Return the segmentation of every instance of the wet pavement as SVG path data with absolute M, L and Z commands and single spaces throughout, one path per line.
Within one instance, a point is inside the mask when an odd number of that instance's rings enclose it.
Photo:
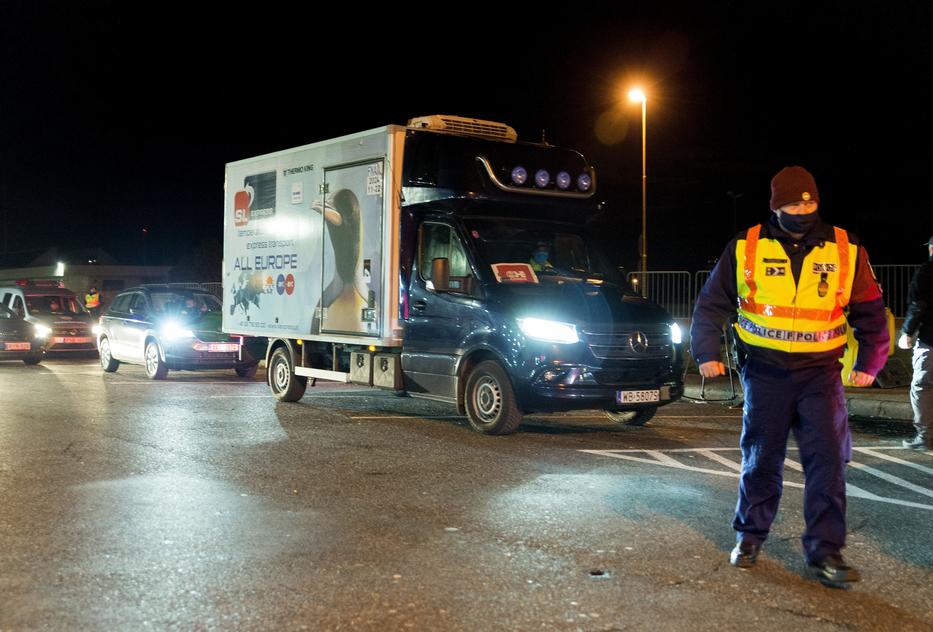
M 782 510 L 758 566 L 745 572 L 728 566 L 740 411 L 716 404 L 679 403 L 663 408 L 646 428 L 618 427 L 597 413 L 529 417 L 518 433 L 505 437 L 478 436 L 452 408 L 369 389 L 320 383 L 296 404 L 276 403 L 261 379 L 241 380 L 231 372 L 172 372 L 164 382 L 147 381 L 140 367 L 125 366 L 105 376 L 93 360 L 62 359 L 27 368 L 20 363 L 0 363 L 0 507 L 0 630 L 43 629 L 581 630 L 680 629 L 933 629 L 933 548 L 928 544 L 933 504 L 933 457 L 897 449 L 907 431 L 903 421 L 853 419 L 857 466 L 850 471 L 848 558 L 865 576 L 852 591 L 830 590 L 804 577 L 798 539 L 802 528 L 802 478 L 790 461 Z

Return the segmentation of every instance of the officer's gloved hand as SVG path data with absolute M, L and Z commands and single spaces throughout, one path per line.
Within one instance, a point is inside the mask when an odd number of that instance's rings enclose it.
M 713 378 L 718 376 L 725 375 L 726 372 L 724 363 L 720 361 L 710 361 L 699 364 L 699 371 L 704 378 Z
M 864 387 L 871 386 L 875 379 L 872 375 L 861 371 L 853 370 L 850 374 L 848 380 L 849 383 L 857 387 Z
M 908 334 L 902 333 L 898 340 L 898 347 L 905 350 L 912 349 L 914 345 L 916 340 L 916 336 L 909 336 Z

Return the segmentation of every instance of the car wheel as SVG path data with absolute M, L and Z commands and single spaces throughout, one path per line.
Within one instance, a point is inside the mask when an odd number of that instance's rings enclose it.
M 42 358 L 42 353 L 37 353 L 33 354 L 27 356 L 23 358 L 23 362 L 27 365 L 37 365 L 41 362 Z
M 303 395 L 307 386 L 307 377 L 295 375 L 290 355 L 285 348 L 280 347 L 273 352 L 268 367 L 268 381 L 270 388 L 277 399 L 288 402 L 298 401 Z
M 99 345 L 99 357 L 102 368 L 105 372 L 114 372 L 118 369 L 120 362 L 114 359 L 111 352 L 110 343 L 108 338 L 101 338 Z
M 657 407 L 648 407 L 636 410 L 624 411 L 606 411 L 607 417 L 614 422 L 621 425 L 632 426 L 643 426 L 654 416 L 657 411 Z
M 465 405 L 469 422 L 473 429 L 483 434 L 496 435 L 510 434 L 516 431 L 522 420 L 522 414 L 517 405 L 511 384 L 504 370 L 494 361 L 485 361 L 478 364 L 469 375 L 465 391 Z
M 149 341 L 146 345 L 145 350 L 145 367 L 147 376 L 151 379 L 156 380 L 160 380 L 165 378 L 168 372 L 168 368 L 162 359 L 157 342 L 153 341 Z
M 237 376 L 243 378 L 252 378 L 256 375 L 258 367 L 258 362 L 251 363 L 246 363 L 235 366 L 235 371 Z

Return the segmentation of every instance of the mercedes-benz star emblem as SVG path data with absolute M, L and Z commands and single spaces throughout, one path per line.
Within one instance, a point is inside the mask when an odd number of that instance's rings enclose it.
M 645 334 L 639 331 L 637 331 L 629 336 L 629 344 L 632 350 L 636 353 L 645 353 L 648 348 L 648 340 Z

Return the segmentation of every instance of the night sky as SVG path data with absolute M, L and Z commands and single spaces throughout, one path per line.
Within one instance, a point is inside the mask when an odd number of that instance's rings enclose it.
M 222 238 L 224 163 L 429 114 L 451 114 L 500 121 L 515 127 L 523 140 L 551 142 L 580 150 L 597 168 L 600 195 L 610 209 L 601 232 L 617 249 L 621 263 L 635 267 L 641 208 L 640 107 L 623 99 L 628 86 L 639 80 L 648 92 L 648 202 L 649 266 L 653 269 L 697 269 L 718 255 L 735 230 L 768 218 L 769 178 L 784 165 L 801 164 L 816 175 L 823 217 L 860 235 L 875 263 L 912 263 L 924 260 L 923 242 L 933 233 L 930 82 L 933 77 L 933 20 L 929 2 L 897 0 L 860 6 L 847 2 L 724 3 L 684 6 L 674 3 L 592 9 L 570 3 L 560 12 L 544 3 L 521 3 L 520 9 L 477 4 L 430 5 L 400 5 L 392 12 L 368 11 L 344 2 L 345 11 L 321 9 L 322 3 L 256 3 L 247 11 L 226 3 L 213 11 L 188 5 L 107 3 L 1 3 L 0 18 L 0 253 L 37 248 L 101 247 L 126 263 L 174 264 L 197 248 L 208 253 Z

